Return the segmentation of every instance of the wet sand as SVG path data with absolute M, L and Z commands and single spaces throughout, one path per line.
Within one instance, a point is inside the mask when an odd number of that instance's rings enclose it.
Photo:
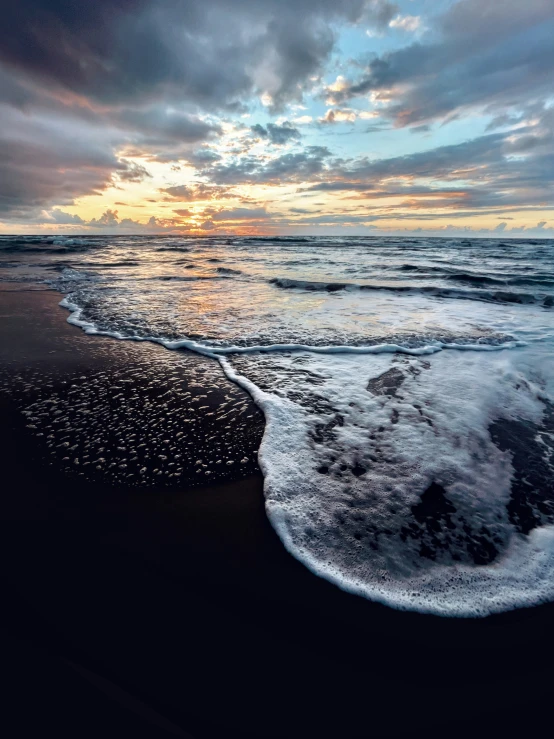
M 56 292 L 0 292 L 0 458 L 3 486 L 0 544 L 3 603 L 1 622 L 5 645 L 3 667 L 9 687 L 5 702 L 17 723 L 16 736 L 28 736 L 42 726 L 58 736 L 120 736 L 267 737 L 496 736 L 535 735 L 549 716 L 554 607 L 547 605 L 478 620 L 453 620 L 396 611 L 345 593 L 312 574 L 285 552 L 264 515 L 262 476 L 254 462 L 263 424 L 250 400 L 235 388 L 246 408 L 230 430 L 206 416 L 225 397 L 227 382 L 202 359 L 155 346 L 87 336 L 67 323 Z M 85 443 L 89 415 L 97 437 L 130 404 L 129 423 L 117 433 L 146 438 L 145 444 L 191 445 L 179 476 L 160 466 L 159 457 L 122 460 L 114 438 L 104 463 L 83 470 L 84 455 L 75 466 L 57 437 L 52 397 Z M 184 389 L 160 412 L 157 387 L 173 386 L 181 376 Z M 73 384 L 80 399 L 92 384 L 99 391 L 84 406 L 67 401 Z M 223 452 L 235 460 L 224 472 L 207 475 Z M 209 408 L 193 413 L 193 398 L 213 390 Z M 33 422 L 23 411 L 37 401 L 39 410 Z M 113 379 L 125 388 L 114 406 Z M 178 437 L 182 417 L 197 420 Z M 139 400 L 151 398 L 152 411 Z M 196 472 L 198 458 L 207 466 Z

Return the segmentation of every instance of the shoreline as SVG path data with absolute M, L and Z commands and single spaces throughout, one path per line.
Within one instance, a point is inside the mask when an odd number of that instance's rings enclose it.
M 210 486 L 188 483 L 195 471 L 165 486 L 137 485 L 101 472 L 91 479 L 66 471 L 58 453 L 49 451 L 27 426 L 18 404 L 23 396 L 42 399 L 45 391 L 63 399 L 65 385 L 77 375 L 87 387 L 103 373 L 133 371 L 127 397 L 146 398 L 148 385 L 182 373 L 190 394 L 201 395 L 210 382 L 216 397 L 226 388 L 200 366 L 192 389 L 187 378 L 192 365 L 215 361 L 150 345 L 89 336 L 68 323 L 54 290 L 0 291 L 0 343 L 2 431 L 0 455 L 7 493 L 2 514 L 2 573 L 10 604 L 3 616 L 8 633 L 106 678 L 140 699 L 185 732 L 200 737 L 378 736 L 457 735 L 452 716 L 464 705 L 461 733 L 481 736 L 479 727 L 513 727 L 521 719 L 523 731 L 545 710 L 550 686 L 548 657 L 552 648 L 553 603 L 479 619 L 456 620 L 390 609 L 345 592 L 310 572 L 286 552 L 265 516 L 261 474 L 250 458 L 248 473 Z M 263 428 L 258 422 L 244 422 L 240 444 L 256 450 Z M 518 700 L 517 715 L 498 717 L 496 704 Z M 165 428 L 178 417 L 172 406 L 151 421 Z M 197 424 L 204 445 L 214 431 Z M 148 364 L 154 374 L 146 382 L 141 374 Z M 31 610 L 34 614 L 23 620 L 16 613 Z M 399 690 L 405 707 L 399 716 Z M 178 408 L 184 395 L 173 398 Z

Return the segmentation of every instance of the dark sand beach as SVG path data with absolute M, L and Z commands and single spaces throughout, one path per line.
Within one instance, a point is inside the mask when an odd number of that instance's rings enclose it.
M 67 323 L 58 292 L 44 290 L 0 291 L 0 449 L 2 482 L 1 547 L 3 662 L 5 736 L 36 736 L 39 729 L 58 737 L 118 736 L 267 737 L 428 737 L 535 736 L 549 716 L 554 605 L 546 605 L 477 620 L 448 619 L 396 611 L 348 594 L 309 572 L 286 552 L 264 515 L 263 478 L 254 461 L 263 431 L 263 417 L 246 395 L 228 383 L 210 360 L 156 346 L 88 336 Z M 91 439 L 119 420 L 128 406 L 128 420 L 104 451 L 104 462 L 94 465 L 100 449 L 67 451 L 50 427 L 59 413 L 78 437 L 89 427 Z M 178 476 L 147 453 L 153 444 L 189 447 Z M 241 412 L 227 430 L 207 416 L 230 391 Z M 117 439 L 144 438 L 142 450 L 122 462 Z M 165 388 L 182 388 L 151 416 L 146 400 Z M 214 449 L 234 462 L 212 468 L 205 461 Z M 186 429 L 181 420 L 195 418 Z

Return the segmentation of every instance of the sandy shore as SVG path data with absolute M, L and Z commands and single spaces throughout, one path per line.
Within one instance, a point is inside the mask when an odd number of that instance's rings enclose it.
M 2 622 L 6 651 L 3 667 L 10 686 L 9 699 L 23 737 L 45 723 L 56 736 L 140 736 L 249 737 L 514 736 L 524 732 L 531 737 L 548 715 L 554 606 L 550 605 L 479 620 L 451 620 L 394 611 L 347 594 L 313 575 L 286 553 L 264 515 L 262 478 L 254 459 L 264 425 L 260 414 L 243 392 L 227 384 L 219 369 L 204 358 L 169 352 L 160 347 L 86 336 L 67 322 L 56 292 L 0 291 L 0 458 L 3 484 L 0 548 L 3 595 Z M 228 394 L 238 410 L 230 423 L 214 421 Z M 104 444 L 103 440 L 124 407 L 129 409 L 126 425 Z M 177 446 L 183 446 L 179 475 L 168 466 Z M 81 445 L 70 453 L 62 446 L 73 430 Z M 68 433 L 59 435 L 55 420 L 67 419 Z M 159 398 L 165 388 L 176 390 L 162 405 Z M 96 446 L 86 455 L 87 432 Z M 160 464 L 164 443 L 172 450 Z

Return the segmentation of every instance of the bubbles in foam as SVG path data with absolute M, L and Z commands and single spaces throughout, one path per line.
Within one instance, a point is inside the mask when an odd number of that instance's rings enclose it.
M 537 358 L 505 352 L 483 356 L 449 351 L 425 359 L 380 355 L 293 355 L 274 358 L 239 357 L 226 362 L 228 373 L 248 388 L 266 414 L 267 426 L 261 453 L 268 516 L 288 549 L 314 571 L 344 588 L 389 605 L 446 615 L 473 616 L 531 604 L 554 597 L 554 535 L 549 528 L 534 528 L 525 537 L 510 518 L 513 470 L 511 454 L 494 444 L 489 428 L 495 419 L 522 420 L 540 427 L 545 411 L 546 389 L 523 378 Z M 554 525 L 554 514 L 541 523 Z

